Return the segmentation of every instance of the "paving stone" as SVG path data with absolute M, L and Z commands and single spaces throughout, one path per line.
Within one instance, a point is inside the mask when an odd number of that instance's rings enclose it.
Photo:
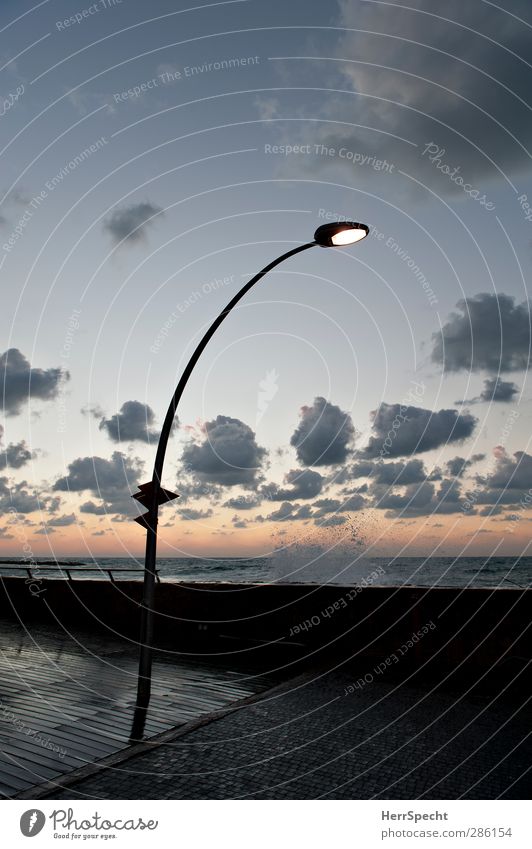
M 532 787 L 530 768 L 532 757 L 529 713 L 525 705 L 499 698 L 474 699 L 381 680 L 345 697 L 344 688 L 353 678 L 339 671 L 310 678 L 304 686 L 287 685 L 281 693 L 265 694 L 261 700 L 166 743 L 48 796 L 55 799 L 95 798 L 152 799 L 359 799 L 382 798 L 407 799 L 442 799 L 529 798 Z

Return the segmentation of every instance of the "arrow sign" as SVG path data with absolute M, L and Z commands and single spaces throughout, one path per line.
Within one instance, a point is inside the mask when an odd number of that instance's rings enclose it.
M 139 485 L 140 492 L 133 494 L 132 497 L 145 507 L 149 508 L 152 502 L 153 482 L 150 482 L 146 484 Z M 160 488 L 158 494 L 158 504 L 166 503 L 179 497 L 179 495 L 171 491 Z
M 143 507 L 150 508 L 152 504 L 153 492 L 153 482 L 151 481 L 145 484 L 139 485 L 140 492 L 133 494 L 132 497 L 140 503 Z M 179 495 L 166 489 L 160 488 L 158 493 L 157 504 L 163 504 L 169 502 L 179 497 Z M 148 521 L 150 513 L 136 516 L 134 520 L 146 529 L 149 529 Z
M 134 521 L 141 525 L 145 530 L 150 530 L 151 526 L 148 522 L 151 514 L 147 513 L 138 516 L 134 518 Z

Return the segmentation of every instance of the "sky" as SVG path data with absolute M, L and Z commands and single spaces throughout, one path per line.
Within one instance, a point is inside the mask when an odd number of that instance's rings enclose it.
M 163 484 L 181 497 L 161 510 L 159 552 L 165 556 L 250 556 L 309 545 L 379 555 L 511 555 L 528 553 L 532 497 L 529 276 L 532 257 L 531 63 L 532 10 L 526 0 L 398 3 L 381 0 L 176 2 L 127 0 L 1 2 L 0 269 L 1 281 L 0 556 L 142 556 L 145 532 L 133 519 L 140 510 L 131 495 L 150 478 L 159 432 L 174 386 L 203 332 L 242 284 L 277 256 L 312 239 L 318 225 L 337 220 L 361 221 L 371 228 L 366 240 L 345 249 L 312 248 L 289 259 L 259 282 L 226 320 L 199 361 L 181 403 L 167 454 Z

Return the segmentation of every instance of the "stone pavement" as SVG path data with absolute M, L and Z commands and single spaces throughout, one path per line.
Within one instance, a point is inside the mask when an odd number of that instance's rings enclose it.
M 426 689 L 381 679 L 345 695 L 346 689 L 357 678 L 344 669 L 328 673 L 305 674 L 216 720 L 174 738 L 46 796 L 55 799 L 97 798 L 114 799 L 372 799 L 444 799 L 529 798 L 532 788 L 532 747 L 530 713 L 526 698 L 474 697 Z

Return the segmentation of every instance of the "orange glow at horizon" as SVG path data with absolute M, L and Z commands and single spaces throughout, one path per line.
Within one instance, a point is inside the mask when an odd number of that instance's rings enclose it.
M 158 557 L 201 557 L 262 556 L 285 547 L 322 544 L 336 549 L 340 544 L 347 552 L 352 548 L 359 556 L 362 550 L 369 556 L 427 556 L 482 556 L 488 554 L 500 543 L 497 554 L 510 556 L 524 552 L 529 544 L 527 524 L 531 517 L 523 514 L 522 521 L 505 520 L 498 517 L 486 518 L 456 514 L 388 520 L 373 510 L 350 515 L 346 523 L 333 528 L 318 528 L 311 523 L 295 522 L 265 523 L 244 528 L 235 528 L 225 515 L 202 521 L 178 521 L 170 528 L 162 522 L 159 527 Z M 131 557 L 143 559 L 145 532 L 131 520 L 116 522 L 83 517 L 83 525 L 53 528 L 50 534 L 37 534 L 33 528 L 10 525 L 8 529 L 13 538 L 0 538 L 0 556 L 29 560 L 33 557 Z

